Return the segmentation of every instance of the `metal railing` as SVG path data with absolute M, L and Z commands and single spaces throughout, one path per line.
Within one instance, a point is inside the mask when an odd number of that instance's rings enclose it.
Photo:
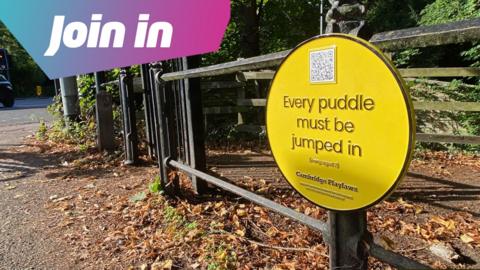
M 173 160 L 168 160 L 166 163 L 172 167 L 176 168 L 188 174 L 196 176 L 216 186 L 239 196 L 252 202 L 262 206 L 286 217 L 290 218 L 315 230 L 321 232 L 324 240 L 327 244 L 331 242 L 330 233 L 326 223 L 311 217 L 256 194 L 213 176 L 198 170 L 193 169 L 189 166 Z M 364 244 L 371 255 L 395 267 L 402 269 L 430 269 L 429 267 L 403 256 L 388 250 L 387 250 L 375 242 L 371 236 L 366 238 L 366 239 Z
M 205 150 L 197 143 L 203 139 L 199 127 L 195 125 L 194 117 L 198 117 L 198 104 L 193 104 L 192 93 L 200 92 L 201 88 L 198 78 L 212 77 L 277 67 L 290 51 L 283 51 L 276 53 L 205 67 L 189 69 L 186 61 L 177 60 L 161 66 L 154 66 L 149 70 L 150 87 L 154 88 L 151 99 L 152 106 L 151 117 L 155 118 L 152 136 L 157 143 L 155 151 L 160 167 L 164 187 L 173 188 L 178 188 L 178 175 L 167 174 L 169 168 L 180 170 L 191 176 L 194 190 L 200 193 L 201 180 L 239 196 L 306 225 L 322 233 L 324 239 L 328 243 L 331 239 L 329 228 L 326 223 L 313 218 L 204 172 L 198 162 L 202 163 L 200 153 Z M 480 36 L 480 19 L 463 22 L 429 27 L 421 27 L 377 34 L 373 36 L 371 42 L 386 50 L 391 50 L 400 48 L 430 46 L 461 42 L 470 42 L 477 41 Z M 429 267 L 401 255 L 385 249 L 374 241 L 369 233 L 359 244 L 363 244 L 370 255 L 397 268 L 410 269 L 429 269 Z M 446 75 L 462 72 L 466 75 L 478 75 L 478 69 L 451 70 L 416 70 L 424 74 L 434 72 Z M 465 107 L 477 109 L 477 104 L 450 103 L 450 108 L 461 109 Z M 252 106 L 265 101 L 259 100 L 244 100 L 245 104 L 250 101 Z M 274 72 L 264 73 L 258 75 L 267 80 Z M 476 141 L 476 138 L 463 138 L 461 141 Z M 435 135 L 425 134 L 436 139 L 441 138 Z M 253 75 L 248 73 L 242 73 L 246 77 Z M 173 69 L 178 71 L 172 72 L 164 72 Z

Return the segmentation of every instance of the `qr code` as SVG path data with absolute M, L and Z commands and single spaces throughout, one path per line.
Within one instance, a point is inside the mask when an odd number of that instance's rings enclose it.
M 315 51 L 310 52 L 310 83 L 322 83 L 335 82 L 335 48 L 331 48 L 327 49 Z

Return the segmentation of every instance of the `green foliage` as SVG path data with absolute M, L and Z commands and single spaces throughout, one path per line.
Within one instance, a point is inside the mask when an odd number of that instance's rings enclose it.
M 55 96 L 52 104 L 47 107 L 48 112 L 53 116 L 54 120 L 50 129 L 46 132 L 48 139 L 58 142 L 77 144 L 85 151 L 90 145 L 94 144 L 95 140 L 96 128 L 93 116 L 90 116 L 85 118 L 81 116 L 79 121 L 66 121 L 63 115 L 63 107 L 61 99 L 61 96 Z
M 409 49 L 402 51 L 395 54 L 394 62 L 396 66 L 396 67 L 400 67 L 405 68 L 410 66 L 414 59 L 416 57 L 420 54 L 420 50 L 418 49 Z
M 376 0 L 366 0 L 362 2 L 367 6 L 367 21 L 368 25 L 374 33 L 411 27 L 413 27 L 417 25 L 419 18 L 421 12 L 425 6 L 434 0 L 404 0 L 400 1 L 396 0 L 384 0 L 380 1 Z
M 245 54 L 245 46 L 242 41 L 255 34 L 259 35 L 258 41 L 251 41 L 254 45 L 259 47 L 259 53 L 264 54 L 289 49 L 295 46 L 302 41 L 320 33 L 319 24 L 320 14 L 319 16 L 320 1 L 301 1 L 279 0 L 274 1 L 262 0 L 257 0 L 256 6 L 257 8 L 256 12 L 258 23 L 258 28 L 248 27 L 252 24 L 251 19 L 247 14 L 248 9 L 252 1 L 248 0 L 235 0 L 231 2 L 231 20 L 226 31 L 220 50 L 215 53 L 207 55 L 203 57 L 203 65 L 207 65 L 231 61 L 249 56 Z
M 177 226 L 179 226 L 184 223 L 185 219 L 185 217 L 179 213 L 177 211 L 175 208 L 167 204 L 165 204 L 163 212 L 164 220 L 165 223 L 173 223 Z
M 9 54 L 9 58 L 11 81 L 14 87 L 16 96 L 18 97 L 29 96 L 35 96 L 35 86 L 40 85 L 46 90 L 46 95 L 53 95 L 52 83 L 46 76 L 25 50 L 8 30 L 2 22 L 0 22 L 0 48 L 6 48 Z
M 142 201 L 146 198 L 146 193 L 144 192 L 140 192 L 130 197 L 130 201 L 134 203 Z
M 79 147 L 79 151 L 83 153 L 87 152 L 87 151 L 89 147 L 87 144 L 80 144 Z
M 458 21 L 480 17 L 480 2 L 477 0 L 437 0 L 426 7 L 422 12 L 419 24 L 424 25 L 431 25 Z M 459 54 L 466 60 L 470 62 L 472 66 L 480 66 L 480 45 L 477 44 Z
M 223 242 L 223 241 L 219 243 L 211 242 L 207 248 L 208 255 L 206 256 L 206 260 L 208 264 L 207 269 L 210 270 L 221 270 L 232 269 L 236 268 L 237 255 L 230 244 Z
M 80 113 L 78 121 L 66 122 L 63 115 L 63 108 L 61 96 L 55 96 L 52 104 L 47 109 L 54 119 L 52 127 L 48 133 L 48 136 L 51 140 L 77 144 L 81 146 L 84 145 L 80 150 L 84 150 L 95 143 L 96 129 L 95 112 L 95 97 L 96 93 L 94 76 L 92 74 L 84 75 L 78 77 L 77 82 L 79 90 L 79 99 Z M 120 131 L 122 126 L 121 121 L 121 114 L 119 105 L 120 101 L 119 92 L 117 84 L 108 84 L 106 89 L 112 96 L 114 102 L 113 107 L 113 111 L 114 127 L 116 131 Z M 106 73 L 106 77 L 107 81 L 113 81 L 118 80 L 119 72 L 119 68 Z M 135 68 L 132 68 L 132 73 L 137 72 Z
M 38 129 L 35 135 L 38 140 L 45 140 L 47 139 L 47 135 L 48 129 L 44 121 L 41 121 Z
M 194 222 L 187 223 L 185 226 L 186 229 L 188 230 L 192 230 L 196 229 L 198 225 L 196 221 L 192 221 Z
M 260 22 L 260 35 L 261 53 L 267 53 L 274 52 L 293 48 L 301 42 L 309 38 L 320 34 L 320 1 L 301 1 L 279 0 L 269 1 L 265 3 L 263 15 Z
M 83 120 L 92 119 L 95 112 L 95 96 L 96 92 L 95 87 L 95 80 L 93 75 L 81 75 L 77 80 L 79 91 L 79 100 L 81 116 Z
M 219 269 L 220 265 L 216 262 L 210 262 L 208 265 L 207 269 L 210 270 L 215 270 Z
M 421 18 L 418 24 L 425 25 L 431 25 L 452 22 L 480 17 L 480 2 L 477 0 L 437 0 L 425 8 L 421 13 Z M 480 102 L 480 88 L 478 85 L 478 79 L 467 79 L 462 80 L 453 80 L 447 88 L 440 90 L 454 100 L 472 102 Z M 466 63 L 472 66 L 480 66 L 480 44 L 475 44 L 466 48 L 465 47 L 457 46 L 460 50 L 465 49 L 459 52 L 450 47 L 449 53 L 458 53 L 459 59 L 463 58 Z M 480 113 L 470 113 L 466 112 L 457 114 L 458 122 L 463 125 L 469 134 L 480 135 Z M 465 88 L 461 85 L 465 82 L 469 82 L 477 86 Z M 473 150 L 476 147 L 466 147 Z M 460 63 L 460 66 L 465 63 Z
M 421 13 L 421 17 L 419 23 L 422 25 L 431 25 L 463 20 L 478 17 L 480 16 L 480 3 L 476 0 L 438 0 L 428 5 Z
M 162 191 L 162 188 L 160 178 L 159 176 L 156 176 L 153 182 L 149 184 L 149 191 L 154 194 L 156 194 Z

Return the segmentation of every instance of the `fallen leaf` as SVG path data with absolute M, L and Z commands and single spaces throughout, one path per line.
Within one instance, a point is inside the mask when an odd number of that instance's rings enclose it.
M 237 215 L 240 217 L 244 217 L 247 216 L 247 212 L 246 211 L 242 209 L 238 209 L 237 211 Z
M 72 196 L 64 196 L 66 197 L 57 198 L 52 200 L 52 202 L 56 203 L 59 202 L 63 201 L 70 200 L 74 197 Z
M 162 262 L 156 262 L 151 265 L 151 270 L 168 270 L 172 269 L 173 265 L 173 261 L 169 259 Z
M 235 234 L 240 236 L 243 237 L 245 236 L 245 231 L 243 230 L 237 230 L 236 229 Z
M 452 263 L 452 260 L 458 259 L 460 257 L 459 256 L 449 244 L 445 243 L 438 243 L 431 245 L 429 249 L 433 254 L 446 261 Z
M 142 192 L 138 193 L 130 197 L 130 201 L 135 203 L 141 201 L 142 201 L 146 198 L 146 194 L 145 192 Z
M 467 244 L 473 242 L 474 240 L 473 238 L 466 234 L 462 234 L 460 237 L 460 238 L 462 241 L 463 242 Z
M 395 245 L 394 241 L 389 238 L 386 236 L 383 235 L 379 238 L 381 239 L 381 243 L 383 247 L 389 250 L 393 250 L 395 249 Z

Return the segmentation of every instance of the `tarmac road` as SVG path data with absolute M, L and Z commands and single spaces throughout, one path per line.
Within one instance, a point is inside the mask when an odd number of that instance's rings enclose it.
M 64 236 L 60 234 L 45 233 L 49 228 L 55 225 L 58 221 L 50 216 L 44 206 L 50 201 L 49 197 L 58 193 L 54 181 L 49 181 L 45 174 L 46 168 L 59 166 L 60 162 L 55 156 L 44 155 L 40 149 L 22 144 L 25 137 L 37 131 L 41 120 L 48 122 L 52 120 L 45 108 L 52 102 L 52 98 L 44 99 L 32 98 L 16 100 L 14 108 L 5 108 L 0 106 L 0 270 L 63 269 L 78 269 L 70 259 L 70 250 L 59 239 Z
M 22 142 L 23 138 L 35 132 L 38 128 L 40 121 L 50 122 L 52 119 L 45 108 L 52 103 L 52 98 L 30 98 L 26 99 L 17 99 L 13 108 L 6 108 L 0 105 L 0 149 L 2 149 L 17 146 Z

